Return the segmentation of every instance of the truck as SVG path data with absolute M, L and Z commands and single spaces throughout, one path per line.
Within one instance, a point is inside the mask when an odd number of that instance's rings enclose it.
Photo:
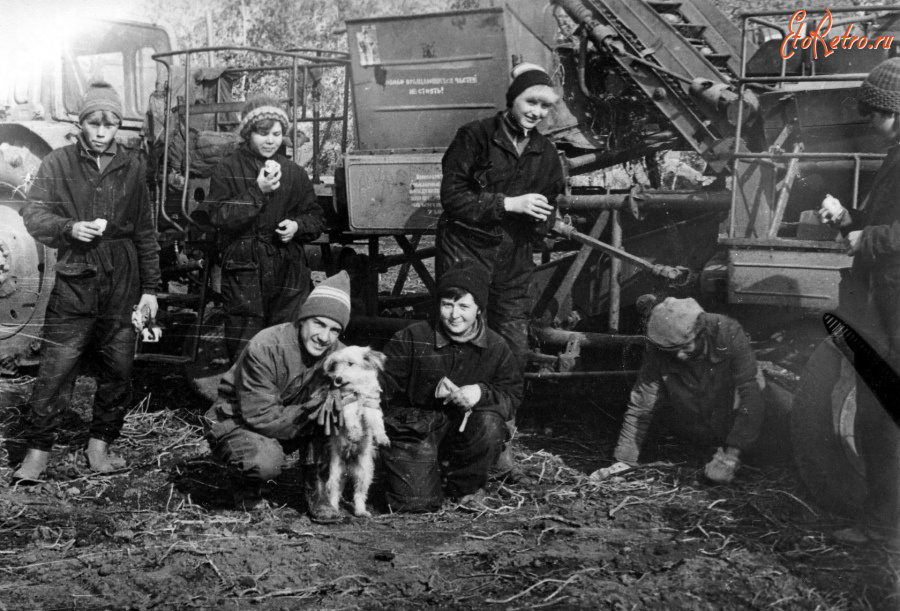
M 29 238 L 17 214 L 27 202 L 28 182 L 43 156 L 74 134 L 75 101 L 91 76 L 99 73 L 121 89 L 128 110 L 121 137 L 146 149 L 158 219 L 164 269 L 161 322 L 175 340 L 155 350 L 138 344 L 138 359 L 186 364 L 207 394 L 226 365 L 217 349 L 215 242 L 213 232 L 191 216 L 208 191 L 209 168 L 232 147 L 242 96 L 263 85 L 286 105 L 296 124 L 288 148 L 295 161 L 307 165 L 328 218 L 326 235 L 308 248 L 311 260 L 328 273 L 347 268 L 354 280 L 354 332 L 381 337 L 423 314 L 434 287 L 432 237 L 439 214 L 440 159 L 459 125 L 501 111 L 510 68 L 523 60 L 547 66 L 563 97 L 542 128 L 557 144 L 568 179 L 555 232 L 543 247 L 534 285 L 528 379 L 536 383 L 597 382 L 634 376 L 642 342 L 635 299 L 645 293 L 692 297 L 749 325 L 760 319 L 814 343 L 784 367 L 767 367 L 767 379 L 789 413 L 792 445 L 799 472 L 816 500 L 835 511 L 854 513 L 864 495 L 864 470 L 853 434 L 856 375 L 821 325 L 820 315 L 838 306 L 840 279 L 851 263 L 835 232 L 818 223 L 814 210 L 827 192 L 856 208 L 884 153 L 855 111 L 855 90 L 870 69 L 895 53 L 898 9 L 882 6 L 835 8 L 808 15 L 795 11 L 742 13 L 738 25 L 708 0 L 555 0 L 551 2 L 508 0 L 502 7 L 347 20 L 345 49 L 260 49 L 226 45 L 176 50 L 163 28 L 133 22 L 95 29 L 96 37 L 82 37 L 0 98 L 0 368 L 10 377 L 36 361 L 42 313 L 52 287 L 54 253 Z M 662 176 L 670 160 L 699 169 L 688 188 Z M 617 168 L 625 184 L 597 180 L 598 173 Z M 390 291 L 379 290 L 379 279 L 389 269 L 396 282 Z M 218 67 L 211 58 L 228 54 L 232 62 Z M 631 179 L 637 167 L 647 176 L 641 183 Z M 412 271 L 424 290 L 409 288 Z

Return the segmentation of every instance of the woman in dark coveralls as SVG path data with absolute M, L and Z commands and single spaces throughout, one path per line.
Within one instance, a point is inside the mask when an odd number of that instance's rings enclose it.
M 870 125 L 891 146 L 867 197 L 858 210 L 848 211 L 833 197 L 826 197 L 819 212 L 823 221 L 837 225 L 848 242 L 848 253 L 854 258 L 852 270 L 852 288 L 842 287 L 842 308 L 865 310 L 869 299 L 877 315 L 881 338 L 889 347 L 888 361 L 900 374 L 900 199 L 900 58 L 891 58 L 875 66 L 858 91 L 860 114 L 868 118 Z M 864 505 L 863 523 L 858 527 L 843 529 L 834 534 L 840 540 L 859 543 L 897 537 L 900 524 L 900 433 L 885 408 L 865 386 L 858 376 L 855 426 L 859 449 L 865 464 L 867 492 Z M 851 297 L 857 307 L 845 302 L 845 297 Z
M 239 132 L 244 140 L 233 154 L 216 167 L 211 178 L 209 195 L 199 209 L 208 215 L 208 222 L 218 229 L 222 271 L 222 290 L 226 312 L 225 335 L 229 358 L 233 363 L 246 343 L 262 328 L 292 321 L 311 288 L 310 272 L 302 246 L 320 236 L 324 224 L 324 216 L 308 174 L 284 155 L 283 140 L 289 126 L 289 119 L 276 100 L 266 97 L 248 100 L 243 109 Z
M 528 347 L 528 319 L 531 308 L 529 290 L 534 270 L 533 247 L 550 229 L 555 215 L 555 199 L 563 191 L 564 178 L 557 150 L 551 141 L 536 130 L 559 99 L 546 72 L 535 64 L 523 63 L 516 66 L 506 96 L 506 109 L 494 116 L 467 124 L 460 128 L 442 160 L 441 202 L 444 211 L 438 223 L 436 269 L 438 277 L 447 270 L 462 265 L 474 265 L 490 279 L 489 294 L 486 312 L 487 325 L 507 341 L 517 360 L 520 372 L 524 372 Z M 495 477 L 506 473 L 513 480 L 526 485 L 531 482 L 514 466 L 507 448 L 492 473 Z

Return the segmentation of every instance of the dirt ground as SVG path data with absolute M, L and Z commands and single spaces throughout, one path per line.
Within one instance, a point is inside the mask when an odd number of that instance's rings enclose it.
M 302 507 L 299 472 L 292 468 L 266 490 L 266 504 L 252 511 L 234 510 L 222 470 L 210 459 L 196 421 L 206 404 L 189 393 L 183 373 L 174 366 L 139 365 L 135 379 L 143 403 L 129 415 L 118 449 L 131 466 L 109 476 L 88 475 L 80 450 L 85 441 L 85 413 L 73 414 L 56 449 L 47 483 L 28 489 L 0 488 L 0 610 L 99 609 L 423 609 L 898 609 L 899 553 L 880 547 L 835 544 L 828 534 L 846 523 L 811 505 L 786 461 L 746 467 L 731 487 L 710 487 L 698 477 L 707 454 L 663 438 L 649 453 L 667 459 L 598 485 L 587 480 L 589 472 L 608 463 L 617 431 L 616 414 L 608 410 L 626 388 L 597 386 L 566 392 L 555 386 L 533 387 L 522 417 L 523 429 L 517 443 L 519 461 L 540 483 L 530 489 L 493 482 L 482 507 L 462 509 L 448 502 L 439 513 L 414 515 L 380 514 L 378 484 L 371 491 L 377 515 L 329 526 L 311 524 Z M 15 462 L 15 409 L 1 411 Z M 93 380 L 81 378 L 78 386 L 84 404 Z M 0 474 L 8 482 L 8 462 L 4 457 Z

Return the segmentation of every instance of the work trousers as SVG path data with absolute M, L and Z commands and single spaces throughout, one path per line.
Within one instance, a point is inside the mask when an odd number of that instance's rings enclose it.
M 71 314 L 68 305 L 53 297 L 50 302 L 45 320 L 38 378 L 29 402 L 24 437 L 28 447 L 45 451 L 51 451 L 63 413 L 70 402 L 80 361 L 91 347 L 96 356 L 97 384 L 89 436 L 110 443 L 118 438 L 132 397 L 132 371 L 136 334 L 128 317 L 122 313 L 96 316 Z
M 300 462 L 304 469 L 327 467 L 327 461 L 323 460 L 325 440 L 312 436 L 282 440 L 271 438 L 239 425 L 223 427 L 227 432 L 218 437 L 208 436 L 213 455 L 227 466 L 233 474 L 260 482 L 276 479 L 280 476 L 289 455 L 295 451 L 300 450 Z
M 222 274 L 222 291 L 225 312 L 224 331 L 226 349 L 230 362 L 234 363 L 247 343 L 263 328 L 295 320 L 300 307 L 311 290 L 311 273 L 305 262 L 302 245 L 294 243 L 283 245 L 244 237 L 226 251 Z
M 488 470 L 496 461 L 509 435 L 505 422 L 496 412 L 480 410 L 472 411 L 463 431 L 459 431 L 464 414 L 460 409 L 452 412 L 411 408 L 396 408 L 385 415 L 385 427 L 392 446 L 383 449 L 381 454 L 386 476 L 386 499 L 392 511 L 435 511 L 441 507 L 445 489 L 453 499 L 477 492 L 488 480 Z

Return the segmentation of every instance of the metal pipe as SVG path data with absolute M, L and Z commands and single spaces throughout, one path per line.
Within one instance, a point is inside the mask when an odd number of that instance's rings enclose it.
M 200 224 L 190 218 L 187 208 L 187 204 L 190 181 L 190 117 L 190 113 L 186 111 L 184 121 L 184 184 L 182 189 L 181 204 L 181 210 L 185 220 L 200 228 Z M 192 97 L 190 70 L 190 54 L 185 54 L 185 105 L 188 109 L 191 105 L 191 95 Z
M 852 160 L 857 158 L 879 160 L 884 159 L 886 155 L 882 153 L 859 153 L 837 152 L 787 152 L 774 154 L 770 153 L 736 152 L 733 157 L 744 159 L 768 159 L 789 160 L 795 158 L 804 159 L 845 160 Z
M 385 271 L 387 268 L 409 262 L 409 257 L 405 254 L 397 254 L 395 255 L 386 255 L 381 258 L 379 262 L 379 267 L 380 271 Z M 420 259 L 427 259 L 435 256 L 437 252 L 437 247 L 426 247 L 416 250 L 415 254 Z
M 586 379 L 623 378 L 637 377 L 638 370 L 623 370 L 621 371 L 600 371 L 578 372 L 526 372 L 523 377 L 527 380 L 548 380 L 575 379 L 573 380 Z
M 169 148 L 170 140 L 169 135 L 172 112 L 172 90 L 170 84 L 172 71 L 172 67 L 168 61 L 162 60 L 157 60 L 165 66 L 167 73 L 166 85 L 165 86 L 166 104 L 163 127 L 164 133 L 163 142 L 164 146 L 163 155 L 162 177 L 159 189 L 157 195 L 157 212 L 170 224 L 183 234 L 185 232 L 184 228 L 173 220 L 167 213 L 165 209 L 165 203 L 167 198 L 168 186 L 168 175 Z M 153 220 L 158 221 L 158 217 Z
M 639 209 L 662 207 L 683 208 L 691 210 L 709 208 L 727 210 L 731 202 L 731 191 L 693 191 L 677 192 L 655 191 L 641 191 L 635 198 Z M 597 210 L 616 210 L 630 207 L 627 194 L 590 194 L 583 195 L 559 196 L 556 201 L 560 209 L 568 211 Z
M 542 346 L 548 346 L 565 347 L 571 339 L 575 338 L 582 349 L 603 349 L 615 347 L 623 347 L 633 345 L 643 345 L 646 341 L 643 335 L 631 335 L 568 331 L 549 327 L 532 327 L 530 332 Z
M 312 130 L 313 149 L 312 164 L 312 181 L 314 185 L 320 183 L 319 160 L 321 152 L 320 131 L 320 126 L 318 121 L 319 115 L 319 110 L 320 94 L 319 83 L 310 71 L 310 89 L 313 119 Z
M 292 157 L 293 161 L 299 165 L 298 161 L 299 157 L 298 134 L 297 107 L 297 69 L 298 67 L 296 58 L 292 58 L 291 71 L 289 77 L 290 96 L 291 108 L 291 118 L 292 124 L 291 135 Z
M 634 150 L 626 150 L 618 152 L 607 152 L 607 151 L 591 153 L 572 158 L 566 158 L 565 162 L 570 171 L 587 167 L 584 172 L 593 170 L 597 166 L 605 167 L 618 164 L 651 154 L 665 148 L 676 138 L 675 133 L 667 131 L 652 135 L 654 142 L 647 146 Z
M 622 241 L 621 224 L 617 230 L 618 210 L 613 211 L 614 224 L 612 230 L 612 241 L 620 246 L 614 246 L 579 232 L 571 225 L 559 220 L 554 223 L 553 231 L 569 239 L 591 247 L 613 257 L 613 262 L 618 259 L 623 259 L 653 274 L 671 281 L 685 280 L 688 269 L 681 267 L 675 267 L 654 263 L 627 252 L 621 248 Z M 619 288 L 612 285 L 621 268 L 611 263 L 611 274 L 616 273 L 610 279 L 611 285 L 610 289 L 611 293 Z M 611 312 L 618 309 L 617 305 L 611 307 Z
M 621 271 L 621 260 L 618 256 L 610 258 L 609 277 L 609 287 L 608 302 L 609 306 L 608 319 L 608 327 L 611 332 L 616 333 L 619 331 L 621 300 L 621 286 L 619 280 L 619 275 Z M 622 246 L 622 227 L 620 221 L 620 210 L 613 210 L 611 216 L 611 246 L 616 249 L 621 250 Z
M 216 46 L 200 47 L 177 51 L 172 51 L 154 54 L 151 59 L 179 56 L 177 55 L 188 55 L 192 53 L 198 53 L 214 51 L 241 51 L 261 53 L 270 55 L 288 57 L 295 57 L 315 63 L 325 61 L 350 64 L 349 53 L 327 49 L 303 49 L 320 53 L 327 53 L 336 57 L 325 59 L 318 57 L 305 55 L 287 51 L 278 51 L 264 48 L 230 45 L 218 45 Z
M 344 70 L 343 108 L 341 144 L 341 154 L 346 154 L 348 146 L 349 112 L 350 80 L 350 75 L 349 70 L 345 65 Z
M 900 11 L 900 7 L 893 5 L 885 5 L 881 5 L 842 7 L 837 7 L 828 9 L 833 13 L 850 12 L 879 11 L 883 10 L 891 12 L 896 12 Z M 792 15 L 796 12 L 796 8 L 789 10 L 785 10 L 742 11 L 738 14 L 738 18 L 745 18 L 775 16 L 787 16 Z M 818 14 L 820 11 L 813 9 L 806 12 L 809 14 Z

